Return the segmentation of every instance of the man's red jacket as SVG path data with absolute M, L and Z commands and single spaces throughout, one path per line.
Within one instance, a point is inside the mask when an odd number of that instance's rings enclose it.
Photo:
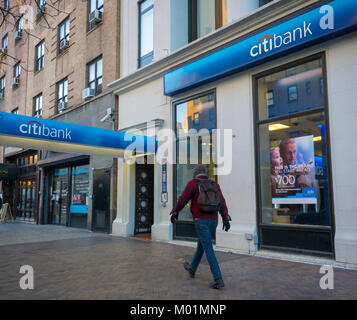
M 208 179 L 207 176 L 200 175 L 195 179 L 190 180 L 187 184 L 182 194 L 179 198 L 175 207 L 171 212 L 172 213 L 176 212 L 178 214 L 184 208 L 187 203 L 191 200 L 191 212 L 195 220 L 196 219 L 213 219 L 217 220 L 218 214 L 216 213 L 207 213 L 201 212 L 197 205 L 197 199 L 199 194 L 198 187 L 199 183 L 198 179 Z M 226 203 L 219 185 L 217 184 L 220 194 L 222 202 L 221 203 L 221 207 L 219 211 L 222 217 L 224 223 L 230 220 Z

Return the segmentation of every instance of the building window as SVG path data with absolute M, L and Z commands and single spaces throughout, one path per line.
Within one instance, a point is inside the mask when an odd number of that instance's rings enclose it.
M 42 93 L 33 98 L 34 110 L 33 115 L 36 117 L 42 117 Z
M 274 94 L 273 90 L 269 90 L 267 93 L 267 95 L 266 100 L 267 98 L 267 103 L 268 107 L 273 106 L 274 104 Z
M 37 0 L 38 6 L 38 11 L 39 11 L 43 10 L 46 6 L 46 0 L 39 0 L 38 2 Z
M 193 41 L 206 35 L 210 33 L 219 28 L 227 23 L 227 0 L 190 0 L 188 4 L 189 16 L 189 42 Z
M 274 1 L 272 0 L 259 0 L 259 6 L 262 6 L 268 4 L 268 3 Z
M 1 77 L 0 82 L 0 99 L 3 99 L 5 96 L 5 88 L 6 80 L 6 76 L 2 76 L 4 77 Z
M 193 171 L 197 163 L 207 164 L 209 171 L 210 177 L 214 179 L 213 171 L 214 165 L 213 160 L 215 156 L 212 146 L 212 130 L 216 128 L 215 118 L 211 115 L 216 113 L 215 98 L 214 93 L 209 93 L 201 96 L 180 102 L 178 102 L 174 105 L 174 109 L 176 128 L 176 187 L 175 193 L 176 199 L 180 196 L 185 187 L 187 182 L 193 177 Z M 179 220 L 192 221 L 192 216 L 188 205 L 180 214 Z
M 58 50 L 59 54 L 61 53 L 68 48 L 69 44 L 70 25 L 70 19 L 68 18 L 66 18 L 66 20 L 62 22 L 59 26 L 59 35 Z
M 139 3 L 139 55 L 138 68 L 142 67 L 152 62 L 153 58 L 153 43 L 154 37 L 153 32 L 154 20 L 154 0 L 146 0 Z
M 19 62 L 15 64 L 13 74 L 14 78 L 13 79 L 13 87 L 17 87 L 19 84 L 21 72 L 21 63 Z
M 4 0 L 4 16 L 8 14 L 9 10 L 9 1 L 11 0 Z
M 7 49 L 8 43 L 8 35 L 6 34 L 2 39 L 2 47 L 3 49 Z
M 39 20 L 46 12 L 46 0 L 40 0 L 36 2 L 37 6 L 37 14 L 36 19 Z
M 297 86 L 293 85 L 295 86 L 292 86 L 288 87 L 288 102 L 292 102 L 297 101 Z
M 45 42 L 43 39 L 36 47 L 36 57 L 35 70 L 37 71 L 41 70 L 44 66 L 44 58 L 45 46 Z
M 227 24 L 227 0 L 171 0 L 170 3 L 170 50 L 172 52 L 180 48 L 197 39 L 206 35 Z
M 19 62 L 15 64 L 14 69 L 14 76 L 15 78 L 19 78 L 21 74 L 21 66 L 20 62 Z
M 22 17 L 18 19 L 16 23 L 16 31 L 18 32 L 22 32 L 23 28 L 23 19 Z
M 102 80 L 103 68 L 102 57 L 101 57 L 88 64 L 88 87 L 95 90 L 95 95 L 101 94 L 102 90 Z
M 194 113 L 193 122 L 194 125 L 197 126 L 200 124 L 199 116 L 199 112 L 195 112 L 197 113 Z
M 286 247 L 293 246 L 297 243 L 297 248 L 308 250 L 325 251 L 333 250 L 320 238 L 326 236 L 329 240 L 330 232 L 328 228 L 324 235 L 316 231 L 314 242 L 316 247 L 306 239 L 313 239 L 297 234 L 303 225 L 313 230 L 315 226 L 331 227 L 331 221 L 329 189 L 328 159 L 326 131 L 325 105 L 324 100 L 319 91 L 319 83 L 323 73 L 320 58 L 316 56 L 297 64 L 294 75 L 286 76 L 287 69 L 272 73 L 266 72 L 256 77 L 257 91 L 256 120 L 257 143 L 258 149 L 257 156 L 258 166 L 260 210 L 259 221 L 263 245 L 279 246 L 277 242 Z M 289 229 L 290 235 L 276 232 L 268 228 L 272 225 L 288 225 L 296 229 Z M 269 97 L 265 93 L 272 89 L 276 94 L 273 107 L 269 107 Z M 286 94 L 289 94 L 289 101 L 295 101 L 296 107 L 293 113 L 290 106 L 286 104 Z M 309 92 L 304 90 L 309 82 Z M 297 95 L 298 88 L 301 88 L 298 100 Z M 316 245 L 318 238 L 321 244 Z M 300 115 L 303 110 L 304 114 Z
M 103 18 L 104 4 L 104 0 L 89 0 L 89 4 L 88 29 L 91 30 L 97 26 L 99 24 L 98 23 L 102 22 Z
M 13 109 L 11 113 L 15 114 L 19 114 L 19 108 L 15 108 L 14 111 Z
M 67 106 L 68 96 L 68 80 L 66 79 L 64 79 L 57 84 L 57 112 L 60 113 L 64 110 L 65 110 Z

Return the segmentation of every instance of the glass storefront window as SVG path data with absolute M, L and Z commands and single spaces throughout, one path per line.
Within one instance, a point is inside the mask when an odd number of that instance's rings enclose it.
M 211 93 L 194 99 L 180 103 L 175 105 L 176 125 L 176 133 L 177 137 L 176 148 L 176 200 L 181 195 L 188 181 L 192 179 L 194 169 L 197 163 L 205 164 L 209 170 L 210 179 L 215 179 L 213 175 L 214 164 L 213 159 L 214 157 L 212 145 L 212 130 L 216 128 L 215 119 L 215 95 Z M 178 220 L 192 221 L 192 215 L 190 211 L 190 203 L 181 212 Z
M 189 134 L 189 130 L 194 129 L 198 131 L 201 129 L 207 129 L 210 131 L 215 128 L 215 107 L 214 94 L 213 93 L 191 100 L 176 105 L 176 131 L 179 138 L 187 136 Z
M 296 67 L 281 71 L 258 79 L 258 116 L 259 120 L 271 119 L 271 118 L 284 116 L 300 112 L 322 108 L 324 107 L 324 99 L 322 91 L 322 75 L 321 58 L 307 63 L 302 64 Z
M 262 77 L 258 79 L 258 137 L 261 216 L 261 223 L 265 225 L 270 224 L 323 226 L 331 226 L 329 201 L 328 180 L 327 148 L 324 105 L 324 100 L 320 90 L 322 75 L 321 60 L 319 59 L 289 69 Z
M 89 165 L 83 165 L 81 166 L 77 166 L 72 168 L 72 197 L 70 209 L 70 213 L 77 213 L 88 214 L 88 204 L 89 198 L 88 200 L 89 182 Z

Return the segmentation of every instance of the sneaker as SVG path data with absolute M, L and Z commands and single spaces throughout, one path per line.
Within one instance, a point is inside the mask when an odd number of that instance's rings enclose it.
M 191 278 L 194 278 L 195 277 L 195 273 L 190 266 L 189 263 L 185 262 L 184 265 L 185 270 L 189 272 L 187 273 L 189 273 Z
M 210 283 L 209 287 L 213 289 L 219 289 L 224 287 L 225 286 L 223 280 L 221 279 L 215 279 L 214 281 Z

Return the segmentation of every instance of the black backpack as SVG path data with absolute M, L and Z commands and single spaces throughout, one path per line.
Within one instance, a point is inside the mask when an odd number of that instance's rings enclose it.
M 220 210 L 221 204 L 221 198 L 219 190 L 216 182 L 208 179 L 197 179 L 198 183 L 198 191 L 199 193 L 196 202 L 197 206 L 202 212 L 209 213 L 215 213 Z

